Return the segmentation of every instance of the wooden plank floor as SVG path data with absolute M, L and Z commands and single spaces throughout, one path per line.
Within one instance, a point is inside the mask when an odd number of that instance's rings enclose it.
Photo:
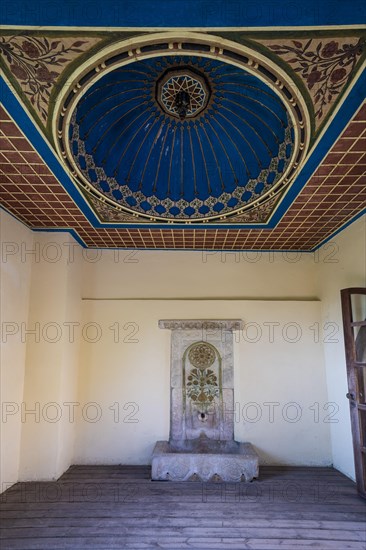
M 179 483 L 150 481 L 150 468 L 141 466 L 73 466 L 56 482 L 32 483 L 18 483 L 3 493 L 1 505 L 1 550 L 14 549 L 30 550 L 35 549 L 154 549 L 206 549 L 255 550 L 264 549 L 301 550 L 320 549 L 327 550 L 366 549 L 366 502 L 357 496 L 354 483 L 332 468 L 261 467 L 259 479 L 251 483 L 209 483 L 191 482 Z

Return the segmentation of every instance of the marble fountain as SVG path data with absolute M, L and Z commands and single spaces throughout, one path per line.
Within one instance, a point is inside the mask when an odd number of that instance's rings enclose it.
M 220 481 L 229 482 L 250 481 L 258 476 L 258 456 L 250 442 L 241 443 L 234 440 L 234 390 L 233 367 L 233 331 L 242 329 L 242 321 L 237 319 L 221 320 L 160 320 L 158 327 L 171 330 L 171 370 L 170 433 L 169 441 L 158 441 L 155 446 L 152 458 L 152 480 L 191 481 Z

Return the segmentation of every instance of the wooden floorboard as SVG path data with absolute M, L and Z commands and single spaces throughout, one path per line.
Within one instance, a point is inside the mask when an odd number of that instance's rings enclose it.
M 1 550 L 112 549 L 149 549 L 264 550 L 330 550 L 366 550 L 366 502 L 358 496 L 353 482 L 332 468 L 261 467 L 259 479 L 249 483 L 150 482 L 150 468 L 146 466 L 73 466 L 56 482 L 36 482 L 18 483 L 1 495 L 0 512 L 1 516 Z

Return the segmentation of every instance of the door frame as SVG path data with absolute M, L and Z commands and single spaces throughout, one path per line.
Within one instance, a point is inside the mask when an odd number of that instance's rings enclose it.
M 354 326 L 366 327 L 366 321 L 354 321 L 352 307 L 352 295 L 366 295 L 366 288 L 358 287 L 341 290 L 341 298 L 344 338 L 348 387 L 348 392 L 346 396 L 349 400 L 352 434 L 356 481 L 358 493 L 361 497 L 366 498 L 366 400 L 365 396 L 366 376 L 366 362 L 357 361 L 356 350 L 356 341 L 354 337 Z M 364 433 L 362 433 L 362 425 L 364 428 Z

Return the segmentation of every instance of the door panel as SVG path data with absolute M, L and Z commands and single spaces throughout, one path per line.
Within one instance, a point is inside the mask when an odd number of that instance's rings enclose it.
M 366 499 L 366 319 L 366 288 L 351 288 L 342 290 L 341 294 L 344 334 L 348 384 L 348 391 L 347 396 L 349 400 L 352 429 L 354 456 L 357 487 L 359 494 Z

